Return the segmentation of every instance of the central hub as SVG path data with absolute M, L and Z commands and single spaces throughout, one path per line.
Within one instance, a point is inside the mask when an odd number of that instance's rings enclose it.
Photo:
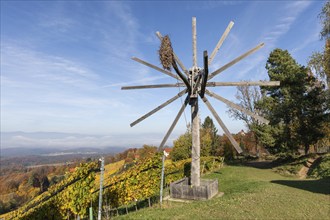
M 203 69 L 202 69 L 199 67 L 191 67 L 189 71 L 189 81 L 191 88 L 192 91 L 191 92 L 190 98 L 196 98 L 198 97 L 198 93 L 201 87 L 201 81 L 203 73 Z

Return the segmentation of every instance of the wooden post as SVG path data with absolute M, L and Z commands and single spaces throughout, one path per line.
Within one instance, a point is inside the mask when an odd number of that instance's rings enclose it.
M 92 220 L 93 220 L 93 212 L 92 207 L 89 207 L 89 219 Z
M 192 154 L 191 175 L 191 185 L 195 186 L 199 186 L 200 184 L 200 143 L 199 122 L 199 117 L 198 98 L 192 98 L 191 101 L 192 129 Z
M 103 183 L 104 167 L 104 157 L 102 157 L 100 158 L 101 164 L 100 172 L 101 170 L 100 179 L 100 184 L 99 199 L 98 215 L 98 220 L 101 220 L 102 210 L 102 199 Z
M 160 208 L 162 208 L 163 192 L 163 186 L 164 178 L 165 162 L 165 153 L 164 151 L 162 158 L 162 165 L 161 176 L 160 191 Z

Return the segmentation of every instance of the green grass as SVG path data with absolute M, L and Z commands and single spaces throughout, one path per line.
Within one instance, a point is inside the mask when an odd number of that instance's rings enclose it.
M 165 201 L 163 210 L 155 206 L 151 208 L 146 208 L 141 210 L 117 217 L 114 219 L 319 219 L 329 219 L 330 215 L 330 179 L 314 180 L 301 180 L 291 177 L 285 177 L 273 172 L 269 169 L 260 169 L 248 167 L 236 166 L 227 166 L 216 172 L 208 175 L 203 178 L 217 178 L 219 181 L 219 191 L 224 192 L 224 196 L 205 201 L 195 201 L 191 203 L 182 203 Z

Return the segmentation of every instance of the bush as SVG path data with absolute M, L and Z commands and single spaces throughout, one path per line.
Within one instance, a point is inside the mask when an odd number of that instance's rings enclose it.
M 315 166 L 310 173 L 310 177 L 319 178 L 329 178 L 330 176 L 330 154 L 325 154 Z

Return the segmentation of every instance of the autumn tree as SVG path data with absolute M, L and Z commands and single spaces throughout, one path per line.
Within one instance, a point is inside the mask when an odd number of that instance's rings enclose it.
M 326 1 L 319 16 L 322 28 L 320 32 L 320 40 L 325 41 L 324 44 L 325 45 L 323 51 L 319 52 L 314 52 L 309 60 L 308 66 L 310 67 L 310 71 L 314 74 L 314 76 L 323 81 L 326 86 L 325 96 L 327 100 L 328 106 L 330 101 L 330 1 Z M 318 141 L 317 147 L 325 147 L 329 146 L 330 140 L 329 120 L 324 120 L 322 127 L 326 134 L 324 138 Z
M 191 157 L 191 156 L 192 136 L 190 131 L 189 130 L 184 134 L 182 135 L 176 140 L 174 142 L 173 148 L 170 154 L 171 157 L 173 161 L 176 161 L 186 159 Z
M 137 152 L 141 159 L 144 158 L 150 157 L 154 156 L 157 152 L 157 147 L 155 146 L 150 146 L 145 144 L 142 148 L 139 148 Z
M 259 149 L 259 144 L 269 144 L 270 137 L 266 135 L 268 134 L 265 130 L 270 128 L 266 125 L 261 125 L 255 118 L 248 115 L 243 112 L 238 110 L 234 108 L 230 108 L 228 111 L 230 116 L 236 119 L 244 121 L 248 131 L 252 132 L 252 136 L 254 140 L 255 144 L 255 148 L 258 155 Z M 237 86 L 237 92 L 235 96 L 236 100 L 238 101 L 237 105 L 254 113 L 254 114 L 262 116 L 262 112 L 256 107 L 256 103 L 261 100 L 261 95 L 260 88 L 255 86 L 251 87 L 252 86 Z
M 320 31 L 321 40 L 325 40 L 325 44 L 324 48 L 322 52 L 314 52 L 310 58 L 308 64 L 314 74 L 322 80 L 324 81 L 327 86 L 328 90 L 330 86 L 330 1 L 327 1 L 323 7 L 321 12 L 319 15 L 322 27 L 321 33 Z

